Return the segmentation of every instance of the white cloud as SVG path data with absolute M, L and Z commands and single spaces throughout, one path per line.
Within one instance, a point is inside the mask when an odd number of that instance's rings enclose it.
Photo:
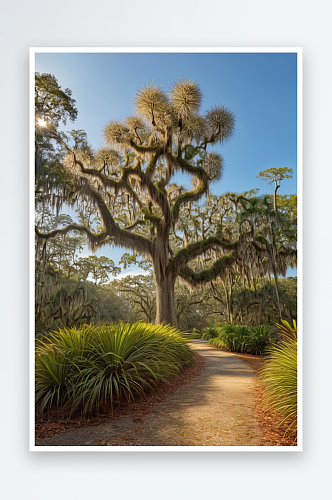
M 145 271 L 141 270 L 143 271 L 134 271 L 122 273 L 116 276 L 111 276 L 109 282 L 116 280 L 122 279 L 128 276 L 144 275 L 148 275 L 149 273 L 149 271 Z

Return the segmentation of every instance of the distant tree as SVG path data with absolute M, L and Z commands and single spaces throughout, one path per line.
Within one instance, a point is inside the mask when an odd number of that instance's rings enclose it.
M 280 228 L 277 201 L 277 191 L 280 187 L 280 183 L 282 180 L 292 178 L 293 170 L 287 167 L 282 167 L 280 168 L 272 168 L 259 172 L 257 177 L 267 181 L 271 184 L 274 182 L 275 187 L 274 192 L 274 217 L 270 217 L 269 219 L 271 242 L 269 245 L 270 252 L 270 257 L 274 278 L 280 320 L 281 318 L 281 307 L 279 294 L 278 277 L 278 263 L 277 261 L 282 254 L 280 254 L 276 240 L 278 228 Z
M 209 292 L 207 286 L 194 290 L 191 293 L 186 286 L 177 284 L 175 288 L 176 302 L 176 311 L 178 324 L 180 328 L 186 331 L 192 330 L 194 328 L 201 328 L 206 321 L 211 312 L 210 308 L 206 307 L 207 301 L 209 297 Z
M 35 319 L 37 332 L 47 331 L 58 327 L 79 325 L 83 322 L 89 323 L 93 319 L 97 320 L 100 316 L 102 297 L 106 301 L 114 302 L 114 306 L 110 307 L 108 317 L 103 311 L 103 317 L 107 316 L 108 321 L 119 317 L 115 312 L 115 304 L 119 299 L 114 292 L 105 293 L 99 285 L 106 282 L 111 274 L 116 275 L 122 270 L 115 266 L 113 261 L 106 257 L 90 256 L 86 258 L 78 257 L 84 247 L 85 239 L 79 232 L 70 236 L 59 235 L 49 240 L 45 240 L 41 246 L 37 245 L 35 256 Z M 48 209 L 40 204 L 36 212 L 36 224 L 42 230 L 51 230 L 73 222 L 71 217 L 64 214 L 55 215 Z M 94 280 L 94 284 L 88 282 L 88 277 Z M 126 319 L 125 311 L 120 319 Z M 123 309 L 120 305 L 119 312 Z
M 132 275 L 124 277 L 118 280 L 114 280 L 111 287 L 122 297 L 126 299 L 131 304 L 133 313 L 134 313 L 136 320 L 142 319 L 147 322 L 153 322 L 155 317 L 156 309 L 156 289 L 154 280 L 152 274 L 146 275 Z
M 115 265 L 113 260 L 107 257 L 103 256 L 98 257 L 94 255 L 91 255 L 87 257 L 82 257 L 77 260 L 74 265 L 78 271 L 79 276 L 85 281 L 87 280 L 89 276 L 91 277 L 96 284 L 100 285 L 105 283 L 110 280 L 110 275 L 116 276 L 121 272 L 121 268 L 116 266 Z
M 261 197 L 254 197 L 246 200 L 241 197 L 241 203 L 242 209 L 239 215 L 239 222 L 246 232 L 251 232 L 254 243 L 253 247 L 253 251 L 245 255 L 242 264 L 245 273 L 249 279 L 248 271 L 254 270 L 260 278 L 272 273 L 273 274 L 279 314 L 279 320 L 281 317 L 281 309 L 280 296 L 278 282 L 278 275 L 285 276 L 289 266 L 294 267 L 297 261 L 296 240 L 296 217 L 291 219 L 288 215 L 286 210 L 280 213 L 278 217 L 272 206 L 272 197 L 266 195 Z M 296 196 L 293 201 L 296 203 Z
M 277 217 L 278 216 L 277 209 L 277 191 L 280 187 L 280 183 L 282 180 L 292 178 L 293 170 L 287 167 L 282 167 L 278 168 L 272 168 L 259 172 L 260 173 L 256 176 L 261 179 L 269 182 L 270 185 L 274 182 L 275 186 L 274 193 L 274 209 Z

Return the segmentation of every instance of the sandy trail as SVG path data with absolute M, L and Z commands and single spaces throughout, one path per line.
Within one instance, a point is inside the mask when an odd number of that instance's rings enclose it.
M 56 436 L 37 440 L 35 445 L 44 446 L 260 446 L 265 445 L 255 412 L 254 383 L 255 373 L 249 366 L 235 355 L 211 348 L 205 341 L 192 341 L 191 348 L 205 358 L 205 364 L 201 373 L 162 402 L 152 408 L 146 414 L 135 417 L 127 416 L 102 425 L 84 428 L 60 434 Z

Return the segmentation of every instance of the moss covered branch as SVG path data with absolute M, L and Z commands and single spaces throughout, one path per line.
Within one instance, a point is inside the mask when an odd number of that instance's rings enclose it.
M 215 279 L 219 277 L 223 280 L 226 276 L 226 274 L 230 267 L 236 260 L 236 252 L 234 251 L 225 255 L 216 260 L 212 266 L 200 272 L 195 272 L 187 266 L 182 266 L 179 270 L 179 276 L 183 282 L 192 287 L 198 287 Z
M 194 259 L 198 256 L 211 249 L 217 247 L 223 250 L 229 251 L 237 249 L 238 242 L 232 243 L 228 240 L 222 239 L 212 236 L 204 240 L 188 244 L 186 247 L 178 251 L 171 261 L 169 265 L 169 270 L 176 271 L 184 264 Z
M 172 208 L 172 213 L 174 221 L 178 221 L 181 206 L 185 203 L 189 202 L 193 202 L 197 201 L 208 191 L 209 179 L 208 175 L 202 167 L 192 165 L 187 161 L 181 157 L 181 151 L 180 148 L 176 157 L 175 157 L 169 153 L 165 154 L 170 165 L 174 166 L 176 170 L 181 170 L 186 172 L 196 177 L 197 179 L 197 186 L 192 190 L 181 194 L 176 198 Z
M 91 246 L 97 246 L 105 241 L 107 235 L 104 230 L 98 233 L 93 232 L 86 226 L 78 224 L 72 223 L 63 228 L 56 229 L 46 233 L 41 231 L 35 226 L 35 232 L 37 235 L 38 239 L 43 240 L 47 240 L 55 237 L 61 235 L 65 235 L 72 231 L 78 231 L 86 235 Z
M 102 195 L 95 189 L 91 185 L 86 189 L 88 189 L 90 195 L 97 205 L 102 219 L 106 234 L 113 239 L 114 244 L 121 247 L 128 248 L 141 253 L 144 255 L 151 255 L 153 251 L 153 242 L 143 236 L 129 231 L 125 229 L 121 229 L 115 221 L 104 200 Z

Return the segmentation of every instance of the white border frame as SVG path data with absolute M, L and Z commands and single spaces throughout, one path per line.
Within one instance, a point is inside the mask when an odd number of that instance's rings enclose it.
M 303 51 L 301 47 L 189 47 L 65 47 L 30 47 L 29 83 L 29 163 L 30 167 L 29 176 L 29 192 L 30 196 L 29 207 L 29 313 L 30 340 L 29 345 L 29 386 L 30 390 L 29 399 L 29 450 L 40 452 L 54 451 L 59 452 L 67 451 L 71 452 L 84 451 L 94 452 L 98 451 L 107 452 L 121 451 L 140 452 L 156 451 L 160 452 L 189 452 L 224 451 L 265 452 L 269 451 L 280 452 L 286 451 L 295 452 L 303 451 Z M 155 446 L 138 446 L 134 447 L 122 446 L 107 447 L 101 446 L 35 446 L 35 439 L 34 364 L 35 335 L 34 314 L 35 280 L 34 269 L 34 220 L 35 216 L 34 195 L 34 135 L 35 131 L 34 94 L 35 53 L 77 53 L 297 53 L 297 184 L 298 206 L 298 312 L 298 441 L 297 447 L 285 446 L 281 447 L 267 446 L 218 446 L 168 446 L 163 447 Z

